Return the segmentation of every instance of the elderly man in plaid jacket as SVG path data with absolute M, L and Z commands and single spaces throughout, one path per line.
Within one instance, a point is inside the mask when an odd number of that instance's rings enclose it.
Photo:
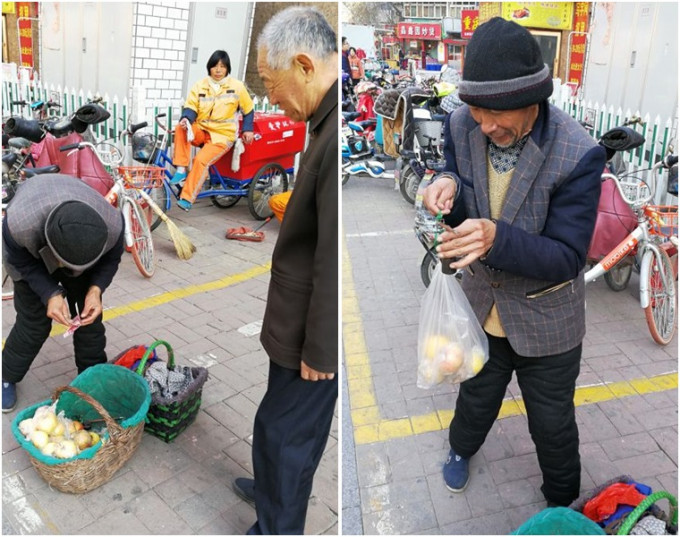
M 17 316 L 2 353 L 2 410 L 9 413 L 16 405 L 16 384 L 23 379 L 50 333 L 53 320 L 70 328 L 73 318 L 80 314 L 79 327 L 73 334 L 76 365 L 79 373 L 90 366 L 106 362 L 105 345 L 105 331 L 102 321 L 102 293 L 110 284 L 118 268 L 124 247 L 122 215 L 95 190 L 77 178 L 59 174 L 46 174 L 30 178 L 21 185 L 8 208 L 2 226 L 3 263 L 14 284 L 14 304 Z
M 477 28 L 468 46 L 459 96 L 465 104 L 450 116 L 445 127 L 446 171 L 426 190 L 424 202 L 430 211 L 446 213 L 447 231 L 441 235 L 440 258 L 452 268 L 468 267 L 461 283 L 489 340 L 490 359 L 478 375 L 461 384 L 449 435 L 451 449 L 443 470 L 446 486 L 453 492 L 463 491 L 469 480 L 469 459 L 480 449 L 499 411 L 511 376 L 515 370 L 527 412 L 529 428 L 543 475 L 543 493 L 549 505 L 567 505 L 579 495 L 580 481 L 579 439 L 573 400 L 585 329 L 585 289 L 583 275 L 587 249 L 593 233 L 605 153 L 577 122 L 547 102 L 553 88 L 551 74 L 532 35 L 518 24 L 495 17 Z

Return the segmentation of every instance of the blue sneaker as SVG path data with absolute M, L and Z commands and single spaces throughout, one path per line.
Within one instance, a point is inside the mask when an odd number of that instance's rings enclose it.
M 16 393 L 16 387 L 15 383 L 8 382 L 2 381 L 2 412 L 4 413 L 11 412 L 15 408 L 17 400 Z
M 176 172 L 170 181 L 170 183 L 174 185 L 178 184 L 186 179 L 188 173 L 184 172 Z
M 469 459 L 464 459 L 458 455 L 451 449 L 446 462 L 443 467 L 443 475 L 447 489 L 453 492 L 462 492 L 466 487 L 469 481 Z
M 178 207 L 186 211 L 190 210 L 192 206 L 192 203 L 184 199 L 180 199 L 177 203 Z

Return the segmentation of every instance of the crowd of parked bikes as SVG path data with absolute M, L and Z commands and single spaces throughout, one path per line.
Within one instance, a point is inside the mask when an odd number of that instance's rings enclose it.
M 422 192 L 436 174 L 444 169 L 443 128 L 447 115 L 464 104 L 456 97 L 459 74 L 445 65 L 438 72 L 392 69 L 385 63 L 370 61 L 361 81 L 352 80 L 348 73 L 342 73 L 342 181 L 385 179 L 395 184 L 405 201 L 414 205 L 414 233 L 425 249 L 420 269 L 422 281 L 428 287 L 433 273 L 440 264 L 435 252 L 438 221 L 423 215 Z M 589 270 L 584 274 L 587 284 L 602 276 L 613 292 L 625 290 L 634 271 L 639 273 L 639 297 L 651 335 L 658 344 L 666 345 L 673 339 L 677 318 L 678 232 L 677 201 L 677 157 L 671 144 L 666 154 L 645 170 L 628 164 L 624 156 L 644 149 L 646 126 L 639 117 L 633 117 L 598 135 L 599 143 L 607 149 L 608 163 L 602 174 L 602 189 L 595 232 L 588 256 Z M 667 205 L 654 204 L 663 188 L 666 192 Z M 584 127 L 593 133 L 594 127 L 582 121 Z

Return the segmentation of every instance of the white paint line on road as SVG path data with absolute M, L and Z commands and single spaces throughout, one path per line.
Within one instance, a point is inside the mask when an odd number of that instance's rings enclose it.
M 381 231 L 375 232 L 370 232 L 350 234 L 345 234 L 345 238 L 354 238 L 373 237 L 377 237 L 395 235 L 414 234 L 413 228 L 408 230 Z
M 25 497 L 18 500 L 12 505 L 11 509 L 15 511 L 15 515 L 12 519 L 20 525 L 19 533 L 24 535 L 48 533 L 46 530 L 48 529 L 42 520 L 40 515 L 30 506 L 26 498 Z M 53 527 L 52 529 L 57 529 Z
M 243 334 L 248 337 L 252 337 L 252 336 L 260 334 L 262 328 L 263 320 L 259 320 L 248 324 L 243 326 L 236 331 Z

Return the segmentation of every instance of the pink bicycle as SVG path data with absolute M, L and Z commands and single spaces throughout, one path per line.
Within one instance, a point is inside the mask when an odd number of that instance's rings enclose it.
M 678 241 L 678 206 L 663 206 L 650 204 L 655 192 L 657 171 L 661 168 L 670 169 L 677 165 L 678 157 L 669 154 L 651 168 L 648 181 L 628 176 L 618 176 L 604 173 L 603 178 L 612 179 L 623 199 L 631 208 L 637 217 L 637 226 L 614 248 L 589 270 L 585 274 L 585 281 L 588 283 L 616 268 L 619 263 L 628 258 L 634 257 L 636 263 L 639 267 L 640 281 L 640 303 L 645 312 L 646 320 L 653 339 L 660 345 L 666 345 L 671 341 L 675 332 L 677 310 L 676 287 L 678 272 L 677 247 Z

